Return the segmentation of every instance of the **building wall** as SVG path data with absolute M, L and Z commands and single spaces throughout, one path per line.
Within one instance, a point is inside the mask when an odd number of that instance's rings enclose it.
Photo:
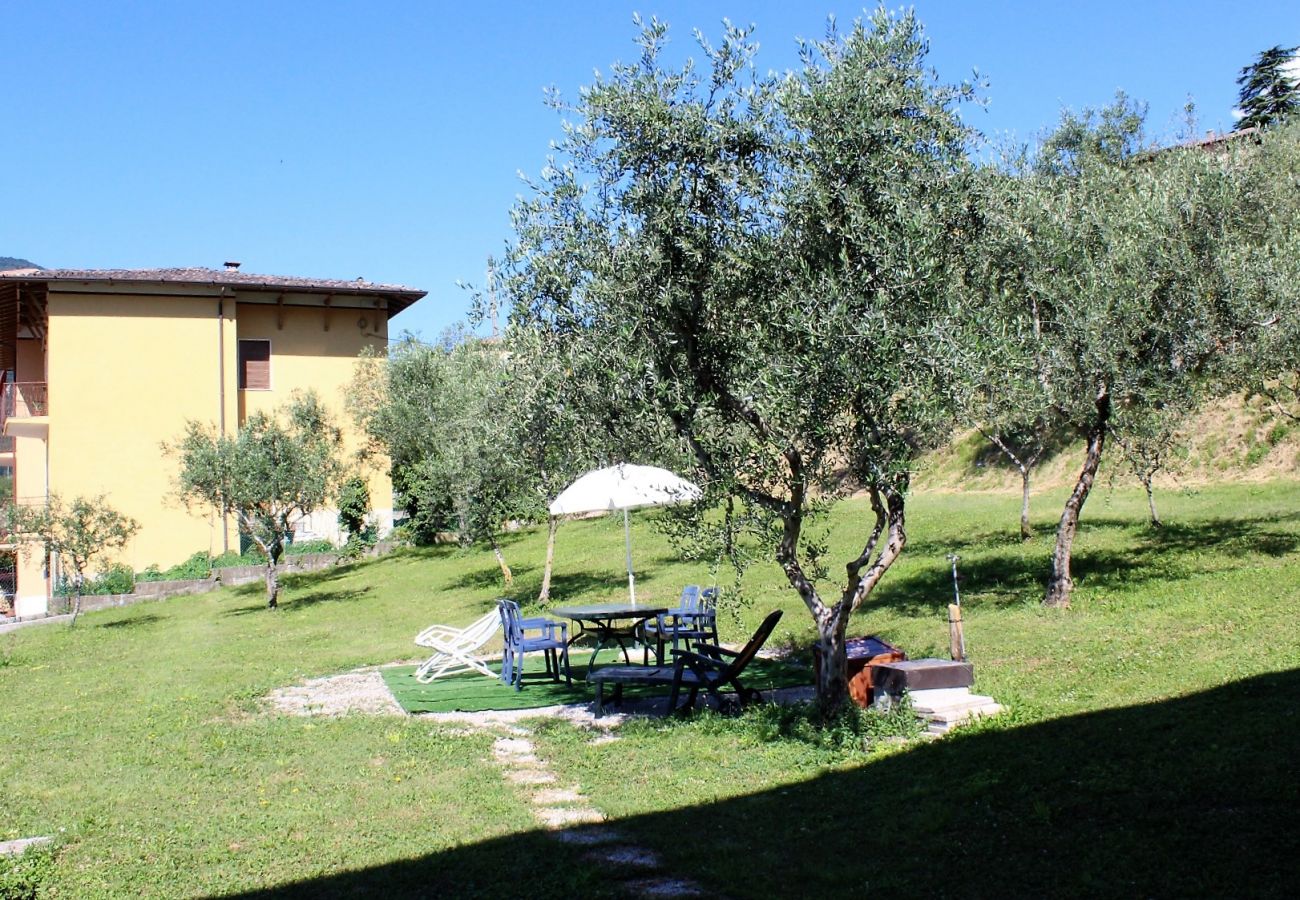
M 278 306 L 236 301 L 233 297 L 91 294 L 51 291 L 47 299 L 47 342 L 23 341 L 18 346 L 18 380 L 48 382 L 49 439 L 19 438 L 16 447 L 16 495 L 37 498 L 45 496 L 47 467 L 49 490 L 66 499 L 104 494 L 116 509 L 140 523 L 139 532 L 117 558 L 138 571 L 155 564 L 166 569 L 200 550 L 215 554 L 240 547 L 237 528 L 206 510 L 188 510 L 176 495 L 177 460 L 162 449 L 181 436 L 187 420 L 196 420 L 233 434 L 248 413 L 280 407 L 298 389 L 314 389 L 343 429 L 348 471 L 368 476 L 376 523 L 383 532 L 392 527 L 392 492 L 386 466 L 372 464 L 364 471 L 353 457 L 362 443 L 344 408 L 344 391 L 363 347 L 386 348 L 386 314 L 377 309 Z M 271 390 L 242 392 L 238 387 L 238 338 L 271 340 Z M 41 552 L 20 554 L 18 584 L 21 615 L 42 613 L 49 589 Z M 336 511 L 322 510 L 305 523 L 308 531 L 337 540 Z
M 363 467 L 355 458 L 362 445 L 362 437 L 349 418 L 344 404 L 345 390 L 353 377 L 357 358 L 364 347 L 383 353 L 387 344 L 387 323 L 385 313 L 374 309 L 273 306 L 241 303 L 238 308 L 237 330 L 239 339 L 262 339 L 271 341 L 271 389 L 239 391 L 239 420 L 256 411 L 271 411 L 287 402 L 295 390 L 314 389 L 343 431 L 343 453 L 347 472 L 367 476 L 376 523 L 383 533 L 392 526 L 392 488 L 385 464 L 371 463 Z M 305 525 L 307 532 L 338 540 L 335 509 L 318 511 Z
M 32 436 L 17 436 L 14 441 L 14 498 L 20 502 L 41 502 L 46 495 L 46 440 Z M 18 616 L 37 615 L 45 611 L 49 595 L 45 573 L 46 559 L 41 547 L 30 547 L 18 552 L 16 560 L 16 580 L 15 611 Z M 16 346 L 15 365 L 15 380 L 19 382 L 45 382 L 45 358 L 43 342 L 33 339 L 19 339 Z
M 177 460 L 164 452 L 163 443 L 178 440 L 188 419 L 217 425 L 221 420 L 223 383 L 228 427 L 233 427 L 236 404 L 232 348 L 234 304 L 211 297 L 86 295 L 50 292 L 47 302 L 48 322 L 49 461 L 51 491 L 66 499 L 104 494 L 116 509 L 140 523 L 140 529 L 119 559 L 138 571 L 150 565 L 171 566 L 198 551 L 221 553 L 228 539 L 220 519 L 208 512 L 188 510 L 175 494 Z

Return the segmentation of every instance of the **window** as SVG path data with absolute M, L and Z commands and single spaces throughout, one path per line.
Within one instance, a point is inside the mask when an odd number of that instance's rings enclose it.
M 250 390 L 271 390 L 270 354 L 270 340 L 250 340 L 240 339 L 238 343 L 239 365 L 239 388 Z

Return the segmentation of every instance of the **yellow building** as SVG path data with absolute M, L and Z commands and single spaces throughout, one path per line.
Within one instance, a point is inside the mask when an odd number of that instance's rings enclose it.
M 344 430 L 344 452 L 355 452 L 361 441 L 343 409 L 343 389 L 363 348 L 386 348 L 389 319 L 425 295 L 423 291 L 393 285 L 248 274 L 230 262 L 224 270 L 198 269 L 129 270 L 19 270 L 0 273 L 0 467 L 11 468 L 17 502 L 42 502 L 53 493 L 66 499 L 104 494 L 114 508 L 136 520 L 141 528 L 119 559 L 137 572 L 151 565 L 167 568 L 204 549 L 215 555 L 240 546 L 235 523 L 198 510 L 189 511 L 176 495 L 177 461 L 164 453 L 162 444 L 178 439 L 187 420 L 206 421 L 222 432 L 233 434 L 248 413 L 281 406 L 295 389 L 315 389 Z M 18 554 L 14 610 L 19 617 L 45 613 L 59 564 L 32 552 Z M 367 470 L 375 524 L 382 534 L 392 525 L 392 488 L 386 471 Z M 298 526 L 300 535 L 337 538 L 336 513 L 325 509 Z

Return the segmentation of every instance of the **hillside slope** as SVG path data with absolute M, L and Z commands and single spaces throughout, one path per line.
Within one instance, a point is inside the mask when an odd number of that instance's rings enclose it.
M 26 259 L 4 256 L 0 256 L 0 271 L 4 271 L 12 269 L 21 269 L 32 268 L 39 269 L 44 268 Z
M 1266 399 L 1236 396 L 1210 402 L 1194 415 L 1180 432 L 1181 447 L 1175 469 L 1157 477 L 1157 486 L 1165 489 L 1194 486 L 1212 482 L 1253 481 L 1300 476 L 1300 423 L 1279 414 Z M 949 446 L 923 457 L 913 482 L 919 490 L 1020 490 L 1020 473 L 974 429 L 957 437 Z M 1032 488 L 1036 490 L 1073 484 L 1083 462 L 1083 439 L 1079 438 L 1048 457 L 1034 470 Z M 1113 445 L 1108 445 L 1097 483 L 1103 488 L 1111 484 L 1137 484 Z

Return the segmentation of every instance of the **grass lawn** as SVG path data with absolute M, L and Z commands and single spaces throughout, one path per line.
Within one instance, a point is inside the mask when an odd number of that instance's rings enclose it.
M 1057 495 L 1035 497 L 1041 536 L 1024 545 L 1016 537 L 1017 496 L 927 494 L 912 499 L 908 548 L 852 631 L 881 633 L 916 656 L 944 652 L 950 583 L 945 553 L 960 552 L 969 646 L 981 690 L 1013 709 L 993 722 L 926 746 L 870 749 L 782 728 L 772 712 L 626 725 L 618 741 L 594 744 L 588 732 L 555 722 L 539 728 L 539 752 L 619 827 L 712 891 L 738 897 L 897 890 L 907 894 L 1285 894 L 1297 881 L 1297 703 L 1300 699 L 1300 484 L 1220 486 L 1161 498 L 1165 529 L 1147 529 L 1141 492 L 1096 493 L 1088 505 L 1077 548 L 1075 608 L 1062 614 L 1038 607 Z M 491 734 L 399 718 L 296 719 L 264 713 L 260 697 L 306 678 L 418 656 L 410 638 L 431 621 L 465 624 L 488 609 L 502 587 L 491 554 L 436 547 L 288 580 L 280 612 L 266 612 L 256 586 L 85 615 L 75 628 L 42 626 L 0 636 L 1 838 L 56 833 L 60 845 L 43 887 L 55 897 L 277 895 L 601 896 L 611 891 L 575 847 L 548 839 L 490 759 Z M 560 530 L 553 592 L 558 603 L 608 600 L 623 591 L 621 520 L 568 523 Z M 725 638 L 743 639 L 771 607 L 787 610 L 774 641 L 798 646 L 811 636 L 810 620 L 772 565 L 748 573 L 743 606 L 722 621 Z M 707 566 L 680 563 L 645 515 L 633 534 L 639 597 L 670 600 L 685 582 L 712 583 Z M 521 599 L 536 593 L 545 534 L 511 534 L 505 548 Z M 847 556 L 868 513 L 864 502 L 849 501 L 830 520 L 831 560 Z M 521 865 L 548 875 L 518 882 Z

